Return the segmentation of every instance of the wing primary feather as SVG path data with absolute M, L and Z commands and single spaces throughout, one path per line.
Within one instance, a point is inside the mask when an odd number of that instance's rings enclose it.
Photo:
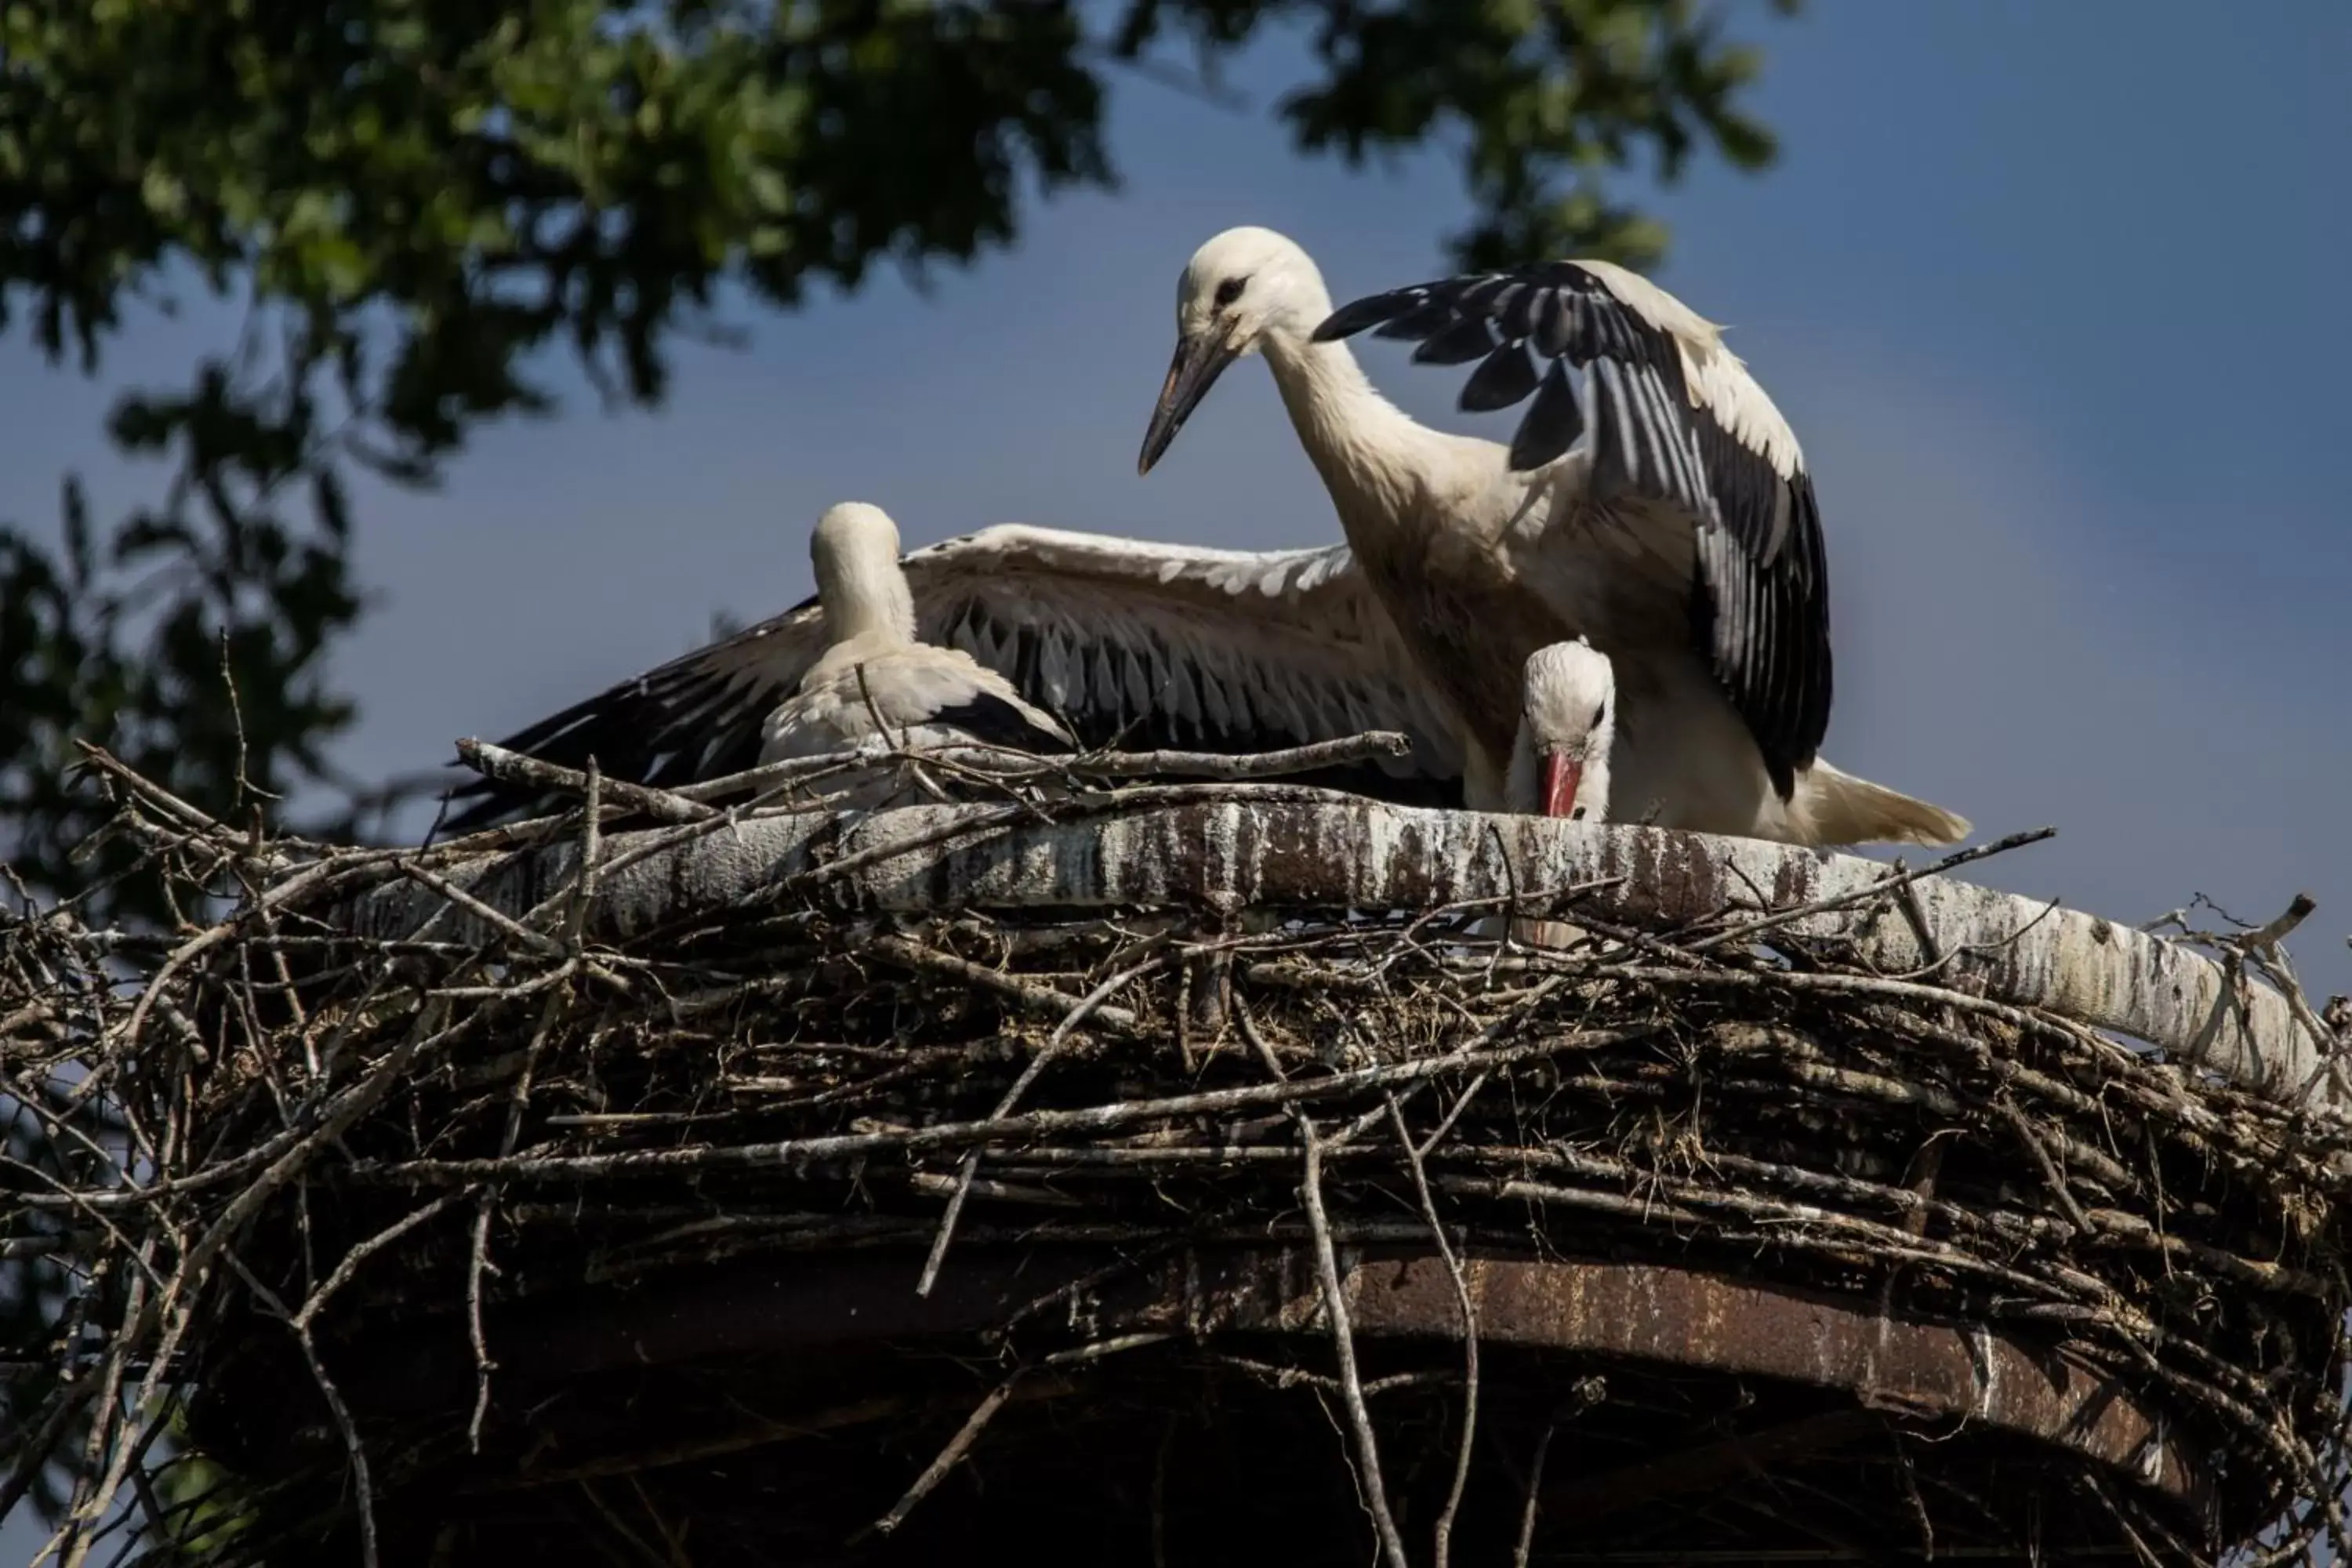
M 1336 310 L 1316 328 L 1311 337 L 1318 342 L 1342 340 L 1386 321 L 1421 302 L 1427 291 L 1418 286 L 1389 291 L 1360 300 Z
M 1433 295 L 1445 299 L 1451 309 L 1466 313 L 1474 312 L 1493 316 L 1498 313 L 1514 286 L 1513 276 L 1507 274 L 1484 274 L 1453 284 L 1442 284 L 1430 288 Z
M 1515 291 L 1497 298 L 1493 311 L 1500 331 L 1507 338 L 1532 339 L 1552 290 L 1538 283 L 1514 284 Z
M 1454 316 L 1452 310 L 1442 301 L 1433 300 L 1417 304 L 1377 327 L 1373 335 L 1383 340 L 1415 341 L 1435 332 L 1451 321 Z
M 1443 365 L 1464 363 L 1491 353 L 1496 346 L 1496 335 L 1484 318 L 1462 317 L 1424 340 L 1412 355 L 1412 363 Z
M 1670 499 L 1682 500 L 1675 494 L 1676 479 L 1669 452 L 1669 432 L 1664 421 L 1654 377 L 1643 367 L 1634 367 L 1624 374 L 1625 403 L 1638 438 L 1635 445 L 1643 457 L 1642 472 L 1654 475 L 1651 488 Z
M 1479 365 L 1465 383 L 1459 396 L 1459 406 L 1465 412 L 1492 412 L 1516 404 L 1536 389 L 1538 379 L 1533 360 L 1522 343 L 1513 342 L 1495 350 Z
M 1521 472 L 1538 468 L 1568 453 L 1583 432 L 1584 421 L 1564 360 L 1554 359 L 1546 372 L 1533 401 L 1514 435 L 1508 458 L 1510 468 Z
M 935 710 L 923 720 L 924 724 L 956 728 L 983 743 L 1034 752 L 1061 752 L 1069 749 L 1065 738 L 1035 723 L 1021 708 L 998 694 L 976 689 L 966 700 Z
M 1573 324 L 1572 297 L 1557 289 L 1544 289 L 1534 292 L 1535 308 L 1530 340 L 1536 351 L 1556 361 L 1568 351 Z
M 1591 483 L 1596 495 L 1604 497 L 1638 489 L 1640 470 L 1632 417 L 1623 384 L 1623 369 L 1616 360 L 1602 358 L 1593 362 L 1591 384 L 1594 390 L 1595 455 Z
M 1142 653 L 1131 644 L 1122 642 L 1119 650 L 1125 675 L 1124 698 L 1129 713 L 1138 715 L 1152 713 L 1158 705 L 1154 702 L 1155 688 L 1162 684 L 1155 680 Z

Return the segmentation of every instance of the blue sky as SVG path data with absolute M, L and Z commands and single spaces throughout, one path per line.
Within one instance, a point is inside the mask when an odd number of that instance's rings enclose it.
M 1653 204 L 1675 232 L 1663 282 L 1718 321 L 1799 429 L 1818 479 L 1830 532 L 1842 686 L 1828 751 L 1840 764 L 1956 807 L 1989 833 L 2055 823 L 2060 839 L 1987 869 L 1988 879 L 2139 920 L 2204 891 L 2258 919 L 2306 886 L 2323 901 L 2300 946 L 2315 978 L 2352 990 L 2352 848 L 2336 804 L 2352 789 L 2346 473 L 2352 321 L 2339 301 L 2352 232 L 2349 5 L 2317 0 L 2225 7 L 2180 0 L 1979 0 L 1936 5 L 1820 0 L 1795 21 L 1738 13 L 1769 58 L 1749 106 L 1782 136 L 1781 164 L 1758 178 L 1704 163 Z M 1324 542 L 1337 525 L 1258 366 L 1232 374 L 1149 480 L 1132 461 L 1170 344 L 1175 274 L 1201 239 L 1240 221 L 1281 227 L 1314 251 L 1340 298 L 1435 274 L 1440 237 L 1465 216 L 1454 167 L 1442 151 L 1361 174 L 1292 156 L 1269 109 L 1303 58 L 1294 39 L 1261 49 L 1238 75 L 1251 108 L 1226 113 L 1138 79 L 1116 81 L 1112 141 L 1126 188 L 1034 207 L 1022 246 L 917 291 L 887 271 L 864 293 L 782 318 L 740 308 L 749 351 L 685 350 L 664 412 L 606 414 L 581 388 L 560 418 L 488 433 L 434 495 L 363 495 L 359 560 L 382 601 L 340 665 L 365 715 L 342 759 L 371 775 L 434 763 L 458 733 L 499 734 L 703 640 L 713 611 L 768 614 L 807 591 L 806 530 L 826 503 L 856 497 L 890 508 L 913 544 L 1006 520 L 1238 545 Z M 17 458 L 0 478 L 0 516 L 46 522 L 62 466 L 81 468 L 107 513 L 161 483 L 110 454 L 100 431 L 111 384 L 174 376 L 235 322 L 202 300 L 131 333 L 97 386 L 43 365 L 18 335 L 0 346 L 0 385 Z M 1477 429 L 1448 407 L 1455 382 L 1380 347 L 1373 374 L 1423 418 Z
M 1751 107 L 1782 136 L 1782 163 L 1759 179 L 1704 164 L 1654 205 L 1675 230 L 1664 283 L 1718 321 L 1799 429 L 1821 488 L 1833 561 L 1841 694 L 1827 751 L 1840 764 L 1961 810 L 1987 835 L 2054 823 L 2059 838 L 1983 868 L 1986 880 L 2138 921 L 2204 892 L 2257 921 L 2307 888 L 2323 906 L 2294 945 L 2315 986 L 2352 991 L 2352 313 L 2344 301 L 2352 238 L 2351 6 L 2337 1 L 1818 1 L 1794 22 L 1741 14 L 1769 58 Z M 1328 541 L 1337 525 L 1258 366 L 1232 373 L 1148 481 L 1132 466 L 1170 344 L 1176 272 L 1200 240 L 1242 221 L 1281 227 L 1315 252 L 1340 298 L 1431 276 L 1465 206 L 1442 153 L 1360 175 L 1292 157 L 1266 110 L 1301 58 L 1291 43 L 1263 49 L 1238 76 L 1253 108 L 1225 114 L 1139 80 L 1117 82 L 1113 142 L 1127 186 L 1034 209 L 1022 246 L 916 294 L 894 278 L 788 319 L 736 312 L 754 333 L 750 352 L 685 351 L 666 411 L 608 416 L 580 393 L 561 419 L 489 433 L 434 496 L 363 496 L 359 558 L 383 601 L 341 662 L 365 715 L 343 758 L 363 774 L 436 763 L 458 734 L 503 732 L 703 640 L 713 611 L 765 615 L 807 592 L 806 531 L 826 503 L 864 498 L 893 510 L 912 545 L 1003 520 L 1251 547 Z M 45 367 L 18 336 L 0 345 L 0 403 L 10 417 L 0 518 L 53 519 L 58 471 L 80 467 L 108 513 L 161 481 L 112 458 L 100 435 L 109 389 Z M 110 362 L 113 377 L 171 379 L 235 324 L 202 303 L 133 332 Z M 1371 370 L 1409 408 L 1446 426 L 1455 382 L 1377 349 Z M 22 1521 L 0 1529 L 0 1559 L 30 1554 Z

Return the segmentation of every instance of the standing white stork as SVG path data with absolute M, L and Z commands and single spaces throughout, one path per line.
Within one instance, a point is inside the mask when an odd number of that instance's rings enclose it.
M 1298 775 L 1297 779 L 1408 805 L 1459 805 L 1462 758 L 1442 700 L 1426 685 L 1345 545 L 1270 552 L 1213 550 L 1005 524 L 916 551 L 898 562 L 882 588 L 889 634 L 964 655 L 1005 681 L 1021 701 L 1067 721 L 1080 744 L 1243 752 L 1286 748 L 1378 729 L 1406 733 L 1412 752 Z M 823 585 L 827 568 L 819 561 L 821 594 L 780 615 L 624 682 L 507 738 L 506 748 L 573 769 L 593 756 L 606 775 L 659 786 L 677 786 L 740 771 L 796 740 L 795 692 L 809 696 L 814 668 L 842 637 Z M 464 833 L 546 804 L 522 788 L 478 778 L 454 791 L 449 830 Z M 863 705 L 852 677 L 833 709 L 854 724 Z M 846 590 L 864 603 L 877 596 L 862 585 Z
M 1627 774 L 1639 756 L 1663 826 L 1807 843 L 1950 842 L 1969 830 L 1962 818 L 1821 763 L 1832 689 L 1825 552 L 1811 483 L 1792 432 L 1712 325 L 1648 281 L 1605 262 L 1559 262 L 1415 286 L 1333 310 L 1318 269 L 1298 245 L 1269 230 L 1244 226 L 1218 235 L 1194 255 L 1179 282 L 1177 346 L 1138 465 L 1148 472 L 1228 363 L 1262 351 L 1301 441 L 1324 480 L 1361 569 L 1459 726 L 1470 805 L 1500 806 L 1527 654 L 1580 635 L 1612 658 L 1623 700 L 1616 723 Z M 1493 410 L 1535 396 L 1510 447 L 1423 427 L 1379 395 L 1340 339 L 1377 324 L 1382 335 L 1417 341 L 1423 363 L 1479 363 L 1460 397 L 1465 410 Z
M 913 599 L 900 564 L 899 531 L 886 511 L 870 504 L 845 501 L 827 510 L 812 534 L 811 553 L 824 631 L 832 642 L 800 680 L 793 696 L 774 709 L 762 722 L 761 763 L 841 752 L 879 736 L 907 749 L 976 743 L 1037 752 L 1067 752 L 1076 742 L 1062 723 L 1024 699 L 1003 676 L 978 663 L 968 652 L 919 641 Z M 908 787 L 871 784 L 853 793 L 845 804 L 874 807 L 912 797 Z

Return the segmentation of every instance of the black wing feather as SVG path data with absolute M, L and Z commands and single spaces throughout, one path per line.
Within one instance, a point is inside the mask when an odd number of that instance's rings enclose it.
M 1412 355 L 1413 363 L 1444 365 L 1462 363 L 1491 353 L 1497 342 L 1494 331 L 1483 318 L 1466 316 L 1423 340 Z
M 792 694 L 789 684 L 759 677 L 742 654 L 796 621 L 816 613 L 814 595 L 778 616 L 620 684 L 516 732 L 499 742 L 506 749 L 578 771 L 593 757 L 604 774 L 666 789 L 753 767 L 761 746 L 761 728 L 769 713 Z M 478 777 L 452 791 L 442 832 L 460 835 L 553 805 L 555 799 Z
M 1406 312 L 1381 328 L 1375 335 L 1400 341 L 1416 341 L 1428 335 L 1454 319 L 1454 313 L 1448 306 L 1436 302 L 1427 302 Z
M 1044 753 L 1068 751 L 1067 739 L 1036 723 L 1018 706 L 993 693 L 978 691 L 967 701 L 937 710 L 924 721 L 928 724 L 958 728 L 982 743 Z
M 1459 405 L 1466 412 L 1485 412 L 1507 407 L 1520 401 L 1538 387 L 1538 373 L 1521 342 L 1512 341 L 1493 351 L 1470 376 L 1459 395 Z
M 1416 286 L 1367 298 L 1339 309 L 1320 325 L 1314 335 L 1317 341 L 1336 341 L 1391 320 L 1425 299 L 1428 289 Z
M 939 639 L 1006 675 L 1024 699 L 1069 725 L 1080 746 L 1242 753 L 1278 749 L 1324 739 L 1275 715 L 1254 712 L 1246 688 L 1220 688 L 1207 673 L 1190 669 L 1181 651 L 1149 639 L 1134 644 L 1088 644 L 1029 623 L 1001 618 L 990 599 L 975 595 L 943 616 L 947 627 Z M 1408 805 L 1458 806 L 1463 799 L 1460 777 L 1397 776 L 1370 763 L 1320 770 L 1285 780 L 1339 789 Z
M 1569 384 L 1569 371 L 1564 361 L 1555 359 L 1549 369 L 1530 407 L 1515 434 L 1511 459 L 1515 468 L 1538 466 L 1518 461 L 1522 451 L 1550 447 L 1566 451 L 1580 435 L 1584 421 L 1575 393 Z
M 1784 479 L 1765 456 L 1734 438 L 1711 408 L 1694 405 L 1675 340 L 1619 299 L 1601 274 L 1562 260 L 1411 286 L 1340 306 L 1313 334 L 1327 342 L 1375 328 L 1379 336 L 1423 342 L 1420 363 L 1466 363 L 1474 322 L 1499 340 L 1464 384 L 1460 406 L 1473 412 L 1509 407 L 1534 395 L 1510 445 L 1508 462 L 1517 472 L 1540 468 L 1589 441 L 1591 498 L 1600 500 L 1620 496 L 1670 503 L 1691 519 L 1696 542 L 1690 633 L 1755 738 L 1777 789 L 1786 798 L 1797 769 L 1811 764 L 1827 727 L 1832 688 L 1825 543 L 1811 478 L 1801 468 Z

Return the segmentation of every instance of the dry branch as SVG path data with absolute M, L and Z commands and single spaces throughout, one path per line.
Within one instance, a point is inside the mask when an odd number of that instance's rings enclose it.
M 2286 1563 L 2337 1530 L 2339 1510 L 2292 1506 L 2344 1489 L 2352 1125 L 2326 1089 L 2301 1104 L 2324 1043 L 2276 946 L 2307 909 L 2238 938 L 2168 941 L 1950 880 L 1942 873 L 2031 835 L 1912 872 L 1759 843 L 1381 807 L 1255 779 L 1395 752 L 1377 736 L 1256 759 L 924 755 L 934 775 L 979 800 L 845 818 L 747 805 L 765 792 L 910 755 L 866 752 L 659 792 L 468 746 L 469 760 L 509 783 L 581 794 L 580 809 L 415 853 L 278 842 L 218 825 L 102 757 L 94 765 L 183 907 L 216 913 L 154 942 L 85 927 L 71 909 L 0 919 L 0 1078 L 46 1131 L 47 1167 L 9 1166 L 0 1258 L 53 1270 L 60 1304 L 39 1345 L 0 1347 L 0 1364 L 63 1373 L 27 1419 L 2 1504 L 59 1455 L 88 1460 L 59 1556 L 87 1555 L 117 1496 L 159 1497 L 150 1451 L 257 1321 L 327 1440 L 194 1557 L 210 1568 L 309 1552 L 340 1527 L 366 1556 L 412 1489 L 462 1473 L 471 1496 L 528 1492 L 529 1381 L 505 1313 L 774 1254 L 812 1268 L 878 1251 L 925 1294 L 983 1249 L 1093 1248 L 1078 1282 L 1045 1283 L 984 1342 L 986 1394 L 872 1530 L 887 1535 L 1050 1384 L 1059 1400 L 1180 1351 L 1332 1399 L 1386 1568 L 1412 1568 L 1406 1526 L 1442 1568 L 1475 1517 L 1474 1451 L 1512 1380 L 1481 1375 L 1480 1259 L 1551 1254 L 1644 1258 L 2028 1335 L 2221 1451 L 2231 1518 L 2283 1521 L 2263 1549 Z M 1224 1352 L 1212 1321 L 1094 1335 L 1087 1303 L 1147 1261 L 1242 1242 L 1297 1248 L 1321 1311 L 1320 1372 Z M 1348 1248 L 1411 1247 L 1443 1264 L 1465 1342 L 1442 1366 L 1384 1371 L 1351 1303 Z M 469 1352 L 465 1402 L 437 1437 L 380 1415 L 362 1394 L 372 1325 L 417 1321 Z M 626 1465 L 568 1458 L 546 1470 L 658 1554 L 680 1545 Z M 2184 1538 L 2112 1474 L 2084 1489 L 2120 1542 L 2172 1562 Z M 1449 1402 L 1422 1447 L 1443 1459 L 1421 1513 L 1380 1423 L 1417 1400 Z M 1898 1444 L 1878 1460 L 1902 1486 L 1906 1540 L 1973 1532 Z M 1232 997 L 1220 1039 L 1186 1041 L 1185 974 L 1205 955 L 1226 966 Z M 1477 922 L 1505 908 L 1583 931 L 1557 951 L 1486 942 Z M 724 1455 L 797 1428 L 763 1417 L 742 1433 L 647 1438 L 647 1456 Z M 835 1404 L 808 1428 L 940 1408 L 911 1394 Z M 1521 1561 L 1565 1494 L 1511 1494 Z M 1218 782 L 1100 788 L 1091 780 L 1189 773 Z M 616 811 L 663 825 L 614 835 Z
M 919 917 L 947 906 L 1017 912 L 1052 908 L 1313 906 L 1367 909 L 1499 907 L 1522 889 L 1585 889 L 1577 922 L 1597 931 L 1687 926 L 1757 908 L 1758 889 L 1773 889 L 1771 903 L 1819 908 L 1774 929 L 1775 936 L 1888 975 L 1933 972 L 1937 984 L 2147 1040 L 2254 1091 L 2294 1098 L 2323 1064 L 2279 989 L 2236 974 L 2190 944 L 1937 876 L 1894 885 L 1879 863 L 1792 847 L 1618 826 L 1410 810 L 1276 785 L 1244 784 L 1119 790 L 1045 822 L 1026 806 L 940 805 L 877 814 L 846 828 L 824 812 L 765 814 L 692 838 L 608 872 L 599 935 L 621 942 L 779 891 L 824 892 L 831 907 Z M 478 866 L 474 891 L 496 905 L 501 889 L 559 884 L 576 872 L 576 851 L 560 846 Z M 347 918 L 378 938 L 405 936 L 446 905 L 395 889 L 349 909 Z M 1901 894 L 1933 937 L 1923 942 L 1908 920 L 1882 918 Z

